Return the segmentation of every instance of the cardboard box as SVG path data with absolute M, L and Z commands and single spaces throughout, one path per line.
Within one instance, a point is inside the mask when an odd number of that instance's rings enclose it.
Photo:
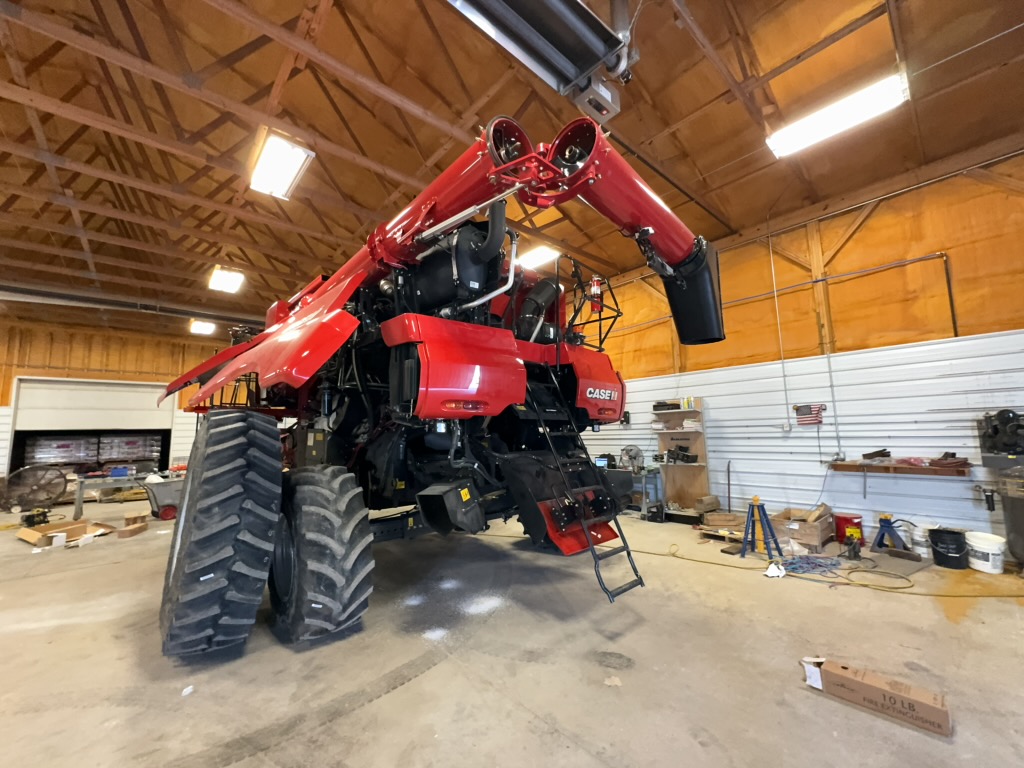
M 106 523 L 98 522 L 90 522 L 86 521 L 88 526 L 86 533 L 95 537 L 102 536 L 119 530 L 114 526 Z
M 813 521 L 807 521 L 808 510 L 794 510 L 788 508 L 770 518 L 778 538 L 788 537 L 802 544 L 816 548 L 831 540 L 835 534 L 834 518 L 830 510 L 827 514 L 823 514 Z M 802 515 L 804 519 L 799 519 Z
M 117 530 L 117 538 L 119 539 L 130 538 L 148 530 L 148 522 L 140 522 Z
M 899 681 L 871 671 L 856 668 L 823 658 L 806 657 L 801 662 L 805 672 L 807 685 L 822 691 L 826 694 L 928 731 L 945 736 L 952 735 L 951 716 L 946 704 L 944 695 Z
M 66 542 L 74 541 L 86 534 L 89 521 L 82 520 L 78 521 L 64 521 L 19 529 L 16 537 L 36 547 L 62 546 Z

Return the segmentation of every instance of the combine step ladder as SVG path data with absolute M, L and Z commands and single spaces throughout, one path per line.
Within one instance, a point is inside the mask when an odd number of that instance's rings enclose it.
M 556 377 L 550 366 L 545 366 L 551 381 L 550 385 L 542 385 L 553 394 L 558 405 L 563 409 L 568 420 L 568 428 L 549 430 L 541 408 L 528 380 L 527 385 L 527 396 L 537 416 L 539 425 L 547 440 L 564 486 L 565 499 L 577 506 L 578 516 L 588 547 L 593 559 L 597 581 L 610 602 L 635 588 L 645 586 L 638 570 L 616 512 L 586 518 L 584 508 L 578 497 L 589 492 L 602 492 L 610 497 L 611 493 L 606 484 L 604 476 L 593 462 L 578 429 L 569 404 L 564 397 Z M 601 568 L 602 562 L 620 555 L 625 555 L 634 576 L 632 580 L 618 586 L 609 588 L 604 579 Z M 620 541 L 620 545 L 609 549 L 597 549 L 590 528 L 601 523 L 611 523 Z M 576 486 L 569 480 L 567 472 L 583 466 L 592 468 L 597 484 Z M 575 443 L 574 448 L 583 455 L 575 459 L 563 459 L 553 441 L 553 437 L 571 437 Z
M 740 554 L 741 558 L 745 558 L 748 546 L 752 552 L 756 551 L 757 541 L 757 525 L 761 526 L 762 538 L 769 560 L 773 559 L 772 548 L 773 544 L 780 559 L 784 557 L 774 529 L 768 516 L 764 504 L 760 500 L 758 496 L 754 496 L 750 504 L 749 504 L 742 547 Z

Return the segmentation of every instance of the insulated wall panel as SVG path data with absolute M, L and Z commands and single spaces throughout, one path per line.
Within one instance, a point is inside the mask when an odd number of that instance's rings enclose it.
M 992 473 L 978 466 L 970 478 L 867 475 L 827 471 L 828 460 L 841 449 L 850 460 L 879 448 L 889 448 L 893 455 L 934 457 L 951 450 L 980 464 L 980 450 L 974 421 L 987 411 L 1009 406 L 1024 409 L 1024 332 L 1016 331 L 843 353 L 831 356 L 833 399 L 827 357 L 802 358 L 783 365 L 777 362 L 628 380 L 626 406 L 633 424 L 606 426 L 598 434 L 586 433 L 585 439 L 592 453 L 618 453 L 625 444 L 639 444 L 649 463 L 658 443 L 650 425 L 654 400 L 690 396 L 703 397 L 711 490 L 726 502 L 728 491 L 726 469 L 732 463 L 732 509 L 744 512 L 751 496 L 760 495 L 771 511 L 824 501 L 840 511 L 862 514 L 873 523 L 881 513 L 1000 533 L 1003 527 L 1001 509 L 989 514 L 974 484 L 991 485 Z M 787 405 L 825 403 L 827 407 L 821 427 L 799 426 Z

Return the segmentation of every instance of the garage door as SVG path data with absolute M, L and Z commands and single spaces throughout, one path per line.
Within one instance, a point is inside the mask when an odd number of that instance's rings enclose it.
M 162 385 L 55 379 L 19 379 L 15 395 L 13 429 L 19 431 L 56 430 L 120 430 L 172 429 L 176 398 L 168 398 L 159 408 L 156 403 L 163 389 Z

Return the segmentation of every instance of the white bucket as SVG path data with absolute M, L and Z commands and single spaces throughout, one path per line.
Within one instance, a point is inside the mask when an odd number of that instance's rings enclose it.
M 928 534 L 931 529 L 937 527 L 937 524 L 932 522 L 917 523 L 915 527 L 911 529 L 911 546 L 913 551 L 925 558 L 932 558 L 932 550 Z
M 968 562 L 971 568 L 985 573 L 998 574 L 1003 573 L 1004 552 L 1006 545 L 1006 539 L 996 535 L 980 532 L 967 532 L 966 537 L 968 552 Z

